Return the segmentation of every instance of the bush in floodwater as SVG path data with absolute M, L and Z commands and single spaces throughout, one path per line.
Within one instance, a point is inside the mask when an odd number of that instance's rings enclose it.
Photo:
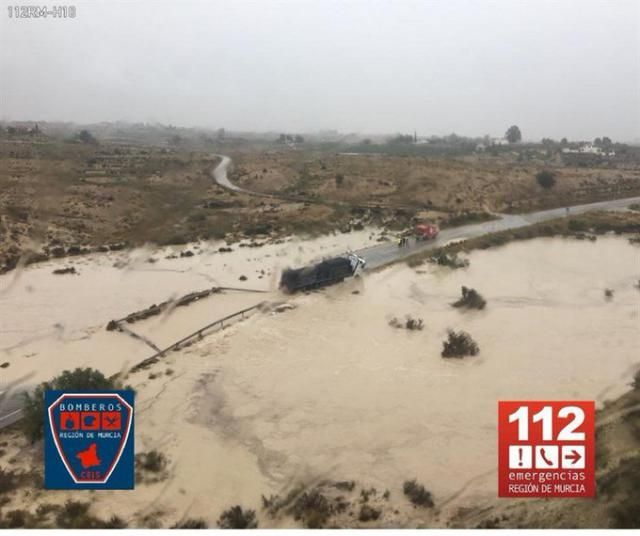
M 404 493 L 414 505 L 429 508 L 433 507 L 434 503 L 432 495 L 424 486 L 418 483 L 416 479 L 404 481 L 403 490 Z
M 136 466 L 141 470 L 155 473 L 159 473 L 166 468 L 168 461 L 164 454 L 156 450 L 152 450 L 148 452 L 136 454 L 135 458 Z
M 467 356 L 476 356 L 479 352 L 479 347 L 469 334 L 463 331 L 457 332 L 448 329 L 448 339 L 443 342 L 443 348 L 441 356 L 445 358 L 461 358 Z
M 258 524 L 256 518 L 254 510 L 244 510 L 241 506 L 237 505 L 224 511 L 221 515 L 217 522 L 218 527 L 224 529 L 252 529 L 257 528 Z
M 389 321 L 389 325 L 395 328 L 401 329 L 403 328 L 409 330 L 422 330 L 424 327 L 423 319 L 419 318 L 414 318 L 408 315 L 404 323 L 398 319 L 399 318 L 394 317 Z
M 455 269 L 469 267 L 469 260 L 460 258 L 457 253 L 448 253 L 441 251 L 429 258 L 429 262 L 437 264 L 441 266 L 446 266 Z
M 461 293 L 462 291 L 462 297 L 451 305 L 454 307 L 458 308 L 462 307 L 482 310 L 486 305 L 486 301 L 481 294 L 476 291 L 475 289 L 462 286 Z
M 34 389 L 33 393 L 23 393 L 23 411 L 22 428 L 25 435 L 32 443 L 43 437 L 44 427 L 44 395 L 46 390 L 79 391 L 86 391 L 107 390 L 117 388 L 115 381 L 105 377 L 100 371 L 89 368 L 77 368 L 73 371 L 66 370 L 50 381 L 42 383 Z

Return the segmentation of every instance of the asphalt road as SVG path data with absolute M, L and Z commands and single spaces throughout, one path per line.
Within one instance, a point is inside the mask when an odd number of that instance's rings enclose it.
M 398 247 L 397 242 L 386 242 L 378 245 L 354 251 L 367 261 L 367 268 L 378 268 L 405 258 L 416 252 L 425 251 L 443 246 L 451 242 L 481 236 L 485 234 L 522 227 L 562 217 L 585 213 L 591 211 L 616 210 L 622 209 L 634 203 L 640 203 L 640 197 L 633 197 L 618 200 L 606 201 L 572 206 L 567 209 L 566 207 L 516 215 L 497 215 L 497 219 L 489 221 L 441 230 L 437 239 L 426 242 L 410 239 L 408 246 Z M 231 190 L 252 195 L 276 197 L 278 196 L 249 191 L 234 184 L 228 179 L 227 171 L 232 159 L 226 156 L 218 155 L 223 159 L 213 171 L 214 180 L 220 185 Z
M 640 203 L 640 196 L 622 199 L 571 206 L 568 210 L 564 208 L 554 209 L 516 215 L 498 215 L 498 219 L 480 223 L 445 229 L 441 231 L 435 240 L 424 242 L 411 239 L 408 245 L 401 248 L 394 242 L 388 242 L 355 251 L 360 256 L 366 260 L 368 269 L 378 268 L 403 259 L 414 253 L 434 249 L 454 241 L 472 238 L 499 231 L 517 228 L 562 217 L 585 213 L 591 211 L 616 210 L 623 209 L 634 203 Z M 20 392 L 16 391 L 4 396 L 4 391 L 0 391 L 0 429 L 12 424 L 21 418 L 21 408 Z M 233 191 L 263 197 L 276 197 L 278 196 L 249 191 L 235 185 L 228 179 L 227 171 L 232 159 L 226 156 L 220 155 L 222 160 L 213 171 L 213 178 L 220 185 Z

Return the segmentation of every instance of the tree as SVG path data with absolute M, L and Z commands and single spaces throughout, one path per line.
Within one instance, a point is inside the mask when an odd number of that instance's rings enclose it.
M 556 178 L 554 173 L 547 170 L 543 170 L 536 174 L 536 179 L 539 185 L 545 189 L 549 189 L 553 187 L 556 182 Z
M 510 126 L 505 134 L 505 137 L 510 144 L 514 144 L 520 142 L 522 138 L 521 132 L 518 126 L 514 125 Z
M 298 134 L 297 136 L 296 134 L 294 139 L 296 143 L 304 143 L 304 137 Z
M 44 400 L 45 390 L 81 391 L 114 389 L 116 385 L 114 381 L 105 377 L 101 372 L 90 368 L 77 368 L 73 371 L 66 370 L 49 382 L 44 382 L 37 386 L 31 394 L 23 393 L 23 419 L 22 423 L 23 431 L 27 437 L 32 443 L 43 437 L 44 429 Z
M 612 145 L 612 141 L 608 136 L 607 138 L 606 136 L 602 138 L 602 147 L 607 149 L 611 147 Z
M 256 519 L 255 511 L 250 509 L 244 510 L 239 504 L 224 511 L 220 516 L 217 522 L 218 527 L 222 529 L 254 529 L 258 527 L 258 523 Z
M 80 142 L 87 144 L 97 144 L 97 141 L 93 135 L 87 130 L 82 129 L 78 134 L 77 137 Z

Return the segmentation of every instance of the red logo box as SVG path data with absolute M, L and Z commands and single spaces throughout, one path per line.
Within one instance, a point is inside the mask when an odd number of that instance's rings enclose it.
M 104 430 L 120 430 L 121 426 L 121 412 L 102 412 L 101 417 L 101 428 Z
M 524 498 L 543 497 L 595 497 L 595 405 L 593 401 L 500 401 L 498 407 L 499 496 Z
M 80 412 L 61 412 L 59 420 L 60 420 L 60 429 L 64 431 L 68 431 L 77 430 L 80 428 Z
M 81 429 L 91 431 L 100 429 L 100 412 L 81 412 Z

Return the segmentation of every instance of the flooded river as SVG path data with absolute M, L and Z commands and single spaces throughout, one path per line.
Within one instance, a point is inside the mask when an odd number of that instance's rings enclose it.
M 602 399 L 615 396 L 627 388 L 640 356 L 640 290 L 635 287 L 640 271 L 640 249 L 622 238 L 604 237 L 593 243 L 562 239 L 538 239 L 471 254 L 471 267 L 461 270 L 427 266 L 418 272 L 400 265 L 320 294 L 297 298 L 298 309 L 281 315 L 256 318 L 237 337 L 206 343 L 220 372 L 205 390 L 224 392 L 225 421 L 242 431 L 241 441 L 257 438 L 272 473 L 287 478 L 297 475 L 361 479 L 398 492 L 403 479 L 418 477 L 442 501 L 463 487 L 472 477 L 488 475 L 476 481 L 467 495 L 496 496 L 496 415 L 498 399 Z M 479 357 L 448 361 L 439 357 L 448 328 L 467 330 L 480 345 Z M 462 284 L 479 290 L 489 302 L 485 310 L 463 312 L 449 305 L 459 297 Z M 402 318 L 407 314 L 424 319 L 425 330 L 412 332 L 388 326 L 391 316 Z M 200 396 L 196 413 L 207 410 L 208 398 Z M 605 299 L 605 288 L 614 290 L 613 299 Z
M 172 460 L 172 476 L 160 499 L 177 515 L 203 516 L 213 523 L 222 509 L 237 503 L 258 509 L 261 494 L 281 493 L 295 482 L 312 483 L 325 478 L 348 479 L 390 490 L 394 501 L 402 505 L 402 481 L 415 477 L 434 493 L 436 503 L 468 504 L 496 496 L 496 424 L 498 399 L 596 399 L 599 403 L 626 390 L 640 356 L 640 249 L 621 237 L 605 236 L 593 242 L 559 238 L 538 239 L 471 253 L 469 268 L 456 270 L 427 264 L 416 269 L 397 265 L 316 293 L 288 298 L 295 308 L 279 313 L 260 313 L 165 359 L 150 371 L 156 374 L 170 367 L 173 375 L 154 380 L 146 371 L 128 378 L 138 391 L 137 449 L 161 448 Z M 91 267 L 90 261 L 82 273 L 50 288 L 25 274 L 20 283 L 47 290 L 31 303 L 25 312 L 38 319 L 52 303 L 69 322 L 76 322 L 73 310 L 84 298 L 76 290 Z M 448 327 L 469 332 L 480 346 L 480 355 L 457 361 L 439 357 Z M 157 491 L 145 486 L 125 496 L 105 492 L 99 500 L 107 513 L 118 507 L 131 516 L 157 499 Z M 157 288 L 170 276 L 177 289 L 192 290 L 198 268 L 187 269 L 188 282 L 177 283 L 182 275 L 155 271 L 165 265 L 157 263 L 138 276 L 146 289 Z M 488 301 L 485 311 L 463 311 L 451 307 L 463 285 L 477 289 Z M 143 346 L 121 334 L 106 333 L 101 327 L 101 338 L 98 362 L 107 354 Z M 160 299 L 159 294 L 131 299 L 127 307 L 92 310 L 87 304 L 85 315 L 107 319 Z M 408 315 L 424 319 L 425 329 L 413 332 L 391 327 L 388 321 Z M 155 321 L 133 325 L 151 338 L 171 326 L 171 318 L 154 328 Z M 208 304 L 220 297 L 212 296 L 187 313 L 197 320 L 207 320 Z M 23 314 L 7 292 L 0 300 L 4 313 Z M 125 289 L 106 278 L 103 295 L 125 296 Z M 256 286 L 255 265 L 248 263 L 249 286 Z M 272 291 L 268 300 L 287 299 Z M 88 350 L 94 335 L 84 333 Z M 237 269 L 225 282 L 237 282 Z M 266 257 L 259 266 L 266 266 L 275 259 Z M 27 329 L 15 319 L 13 329 Z M 613 290 L 613 298 L 605 298 L 605 289 Z M 20 340 L 3 334 L 4 342 Z M 7 377 L 14 365 L 0 373 Z

